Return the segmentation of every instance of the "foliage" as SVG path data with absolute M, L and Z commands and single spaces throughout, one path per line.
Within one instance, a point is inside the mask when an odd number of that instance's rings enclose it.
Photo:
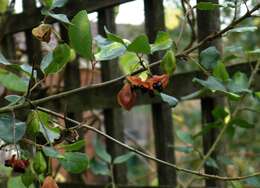
M 234 139 L 242 139 L 250 131 L 260 129 L 255 125 L 259 121 L 254 113 L 259 113 L 260 92 L 252 89 L 253 82 L 259 67 L 259 43 L 253 47 L 248 44 L 228 46 L 222 55 L 216 47 L 211 46 L 205 49 L 194 59 L 190 53 L 196 49 L 202 47 L 205 42 L 193 44 L 188 48 L 182 51 L 177 42 L 175 43 L 176 36 L 172 37 L 171 32 L 159 31 L 152 44 L 146 34 L 139 34 L 131 41 L 113 33 L 104 27 L 106 38 L 99 36 L 92 38 L 91 27 L 87 11 L 79 11 L 70 21 L 66 14 L 56 14 L 56 9 L 64 6 L 69 0 L 41 0 L 43 6 L 41 13 L 45 18 L 50 17 L 65 25 L 67 29 L 68 41 L 62 39 L 52 25 L 43 22 L 32 30 L 32 35 L 42 42 L 50 42 L 52 33 L 57 39 L 58 44 L 43 57 L 40 63 L 40 67 L 45 79 L 48 75 L 59 73 L 68 63 L 72 63 L 72 57 L 80 56 L 91 63 L 93 70 L 98 62 L 113 60 L 119 58 L 121 67 L 128 75 L 118 78 L 118 80 L 125 79 L 122 88 L 118 91 L 117 100 L 118 104 L 127 110 L 131 110 L 137 102 L 143 96 L 155 101 L 167 103 L 169 107 L 175 108 L 181 100 L 210 96 L 225 96 L 229 105 L 222 107 L 217 106 L 212 112 L 213 121 L 199 129 L 197 123 L 199 118 L 196 109 L 192 112 L 195 119 L 190 118 L 190 114 L 181 113 L 183 117 L 178 120 L 189 127 L 187 131 L 178 126 L 175 132 L 179 146 L 170 146 L 186 156 L 181 159 L 182 164 L 186 159 L 190 161 L 189 166 L 198 167 L 203 163 L 218 170 L 223 164 L 230 165 L 239 164 L 241 169 L 245 168 L 238 159 L 229 157 L 224 155 L 219 158 L 204 157 L 199 148 L 201 144 L 199 138 L 212 130 L 222 130 L 230 140 L 230 147 L 236 145 Z M 12 63 L 0 53 L 0 84 L 13 93 L 4 97 L 9 104 L 0 110 L 7 113 L 0 116 L 0 139 L 8 145 L 15 145 L 17 154 L 6 160 L 5 165 L 0 166 L 1 171 L 8 179 L 8 187 L 33 187 L 36 180 L 43 184 L 42 187 L 52 186 L 57 187 L 55 180 L 49 176 L 52 167 L 48 164 L 48 159 L 56 159 L 66 171 L 77 174 L 85 172 L 88 168 L 95 174 L 113 177 L 113 166 L 125 163 L 131 163 L 136 159 L 135 150 L 92 127 L 88 128 L 120 144 L 131 151 L 115 157 L 108 153 L 104 145 L 98 137 L 94 142 L 96 155 L 91 159 L 84 153 L 80 152 L 85 145 L 85 140 L 77 140 L 71 143 L 59 143 L 65 140 L 72 131 L 78 131 L 73 127 L 69 128 L 60 125 L 56 118 L 62 118 L 61 116 L 47 110 L 40 110 L 39 105 L 42 100 L 46 102 L 51 99 L 70 95 L 66 92 L 35 100 L 30 94 L 42 80 L 37 73 L 35 65 L 18 65 Z M 176 69 L 193 61 L 193 66 L 200 70 L 205 75 L 193 77 L 193 83 L 201 89 L 177 100 L 168 89 Z M 204 41 L 216 39 L 220 36 L 229 37 L 230 41 L 235 41 L 237 35 L 249 35 L 260 30 L 251 22 L 247 25 L 236 27 L 238 23 L 234 21 L 219 33 L 213 33 Z M 253 59 L 258 61 L 251 72 L 246 74 L 242 71 L 230 71 L 228 65 L 232 60 L 240 58 L 241 50 L 247 60 Z M 222 8 L 232 9 L 237 7 L 231 3 L 226 3 L 222 5 L 209 2 L 200 2 L 188 10 L 196 9 L 204 11 L 210 11 Z M 22 141 L 33 145 L 36 152 L 31 156 L 20 155 L 21 151 L 19 147 Z M 16 116 L 17 110 L 26 107 L 32 108 L 27 112 L 27 118 L 26 122 L 18 120 Z M 235 184 L 236 187 L 245 184 L 259 186 L 259 179 L 253 177 Z M 149 62 L 147 56 L 160 54 L 162 58 L 156 62 Z M 0 13 L 6 12 L 6 2 L 0 0 Z M 160 65 L 161 69 L 160 73 L 155 74 L 150 68 L 156 65 Z M 10 170 L 22 173 L 16 177 L 12 177 Z M 75 93 L 81 90 L 77 88 L 68 92 Z M 115 82 L 109 81 L 102 84 L 107 85 Z M 252 173 L 250 169 L 246 169 L 246 173 Z M 208 175 L 196 172 L 203 177 Z M 182 39 L 182 30 L 178 38 Z M 85 127 L 79 123 L 77 127 Z M 251 115 L 244 115 L 245 111 Z M 185 176 L 179 179 L 186 180 Z M 257 104 L 253 105 L 249 102 Z

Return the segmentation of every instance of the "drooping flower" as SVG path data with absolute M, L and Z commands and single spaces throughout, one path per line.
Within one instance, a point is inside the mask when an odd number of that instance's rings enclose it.
M 29 160 L 15 159 L 16 157 L 16 155 L 13 155 L 11 159 L 5 160 L 5 166 L 10 167 L 12 167 L 14 171 L 15 172 L 24 173 L 26 169 L 29 165 Z
M 127 110 L 129 110 L 134 106 L 136 99 L 137 96 L 135 92 L 132 88 L 130 84 L 126 83 L 123 87 L 119 92 L 117 96 L 117 100 L 120 105 Z

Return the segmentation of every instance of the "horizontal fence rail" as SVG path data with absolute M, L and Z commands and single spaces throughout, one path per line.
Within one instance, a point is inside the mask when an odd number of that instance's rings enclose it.
M 58 100 L 56 99 L 49 101 L 49 104 L 55 104 L 55 106 L 59 106 L 59 104 L 66 103 L 72 108 L 75 108 L 83 110 L 96 109 L 108 108 L 113 107 L 119 107 L 117 101 L 116 96 L 120 89 L 122 88 L 123 84 L 122 80 L 121 80 L 111 84 L 100 87 L 83 90 L 77 93 L 66 96 Z M 170 83 L 167 89 L 166 88 L 166 93 L 179 98 L 192 93 L 198 91 L 199 87 L 191 81 L 195 77 L 202 78 L 204 74 L 200 71 L 191 71 L 193 72 L 181 73 L 175 75 L 170 78 Z M 248 63 L 239 63 L 241 64 L 232 65 L 227 67 L 228 72 L 232 75 L 236 72 L 240 71 L 249 75 L 251 70 L 251 69 Z M 161 102 L 160 98 L 156 97 L 151 97 L 147 94 L 143 94 L 139 93 L 139 96 L 136 105 L 140 105 L 157 103 Z M 260 90 L 260 84 L 259 82 L 254 85 L 254 90 Z M 78 104 L 74 104 L 75 102 L 72 98 L 77 98 L 79 102 Z M 70 101 L 73 101 L 74 106 L 70 104 Z M 259 79 L 259 75 L 257 75 L 256 80 Z M 254 65 L 254 63 L 251 64 Z
M 33 8 L 25 11 L 21 13 L 12 15 L 8 17 L 6 23 L 2 29 L 0 30 L 2 35 L 3 34 L 10 34 L 15 33 L 29 29 L 30 29 L 38 25 L 43 19 L 43 15 L 41 15 L 41 8 Z M 79 11 L 83 9 L 87 10 L 89 13 L 94 12 L 98 10 L 119 5 L 128 2 L 133 1 L 135 0 L 81 0 L 72 0 L 74 1 L 69 1 L 69 3 L 64 7 L 65 8 L 55 9 L 55 13 L 65 13 L 68 17 L 72 17 L 74 15 Z M 54 20 L 49 20 L 50 22 L 54 22 Z

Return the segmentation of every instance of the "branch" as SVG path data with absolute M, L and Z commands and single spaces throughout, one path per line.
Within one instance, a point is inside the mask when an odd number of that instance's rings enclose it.
M 88 129 L 110 140 L 126 149 L 135 153 L 141 156 L 150 160 L 152 160 L 160 164 L 173 168 L 178 171 L 203 177 L 206 178 L 215 179 L 225 181 L 230 181 L 241 180 L 246 179 L 251 177 L 260 176 L 260 172 L 255 173 L 245 176 L 232 177 L 228 177 L 213 175 L 207 174 L 197 171 L 187 169 L 180 167 L 176 165 L 163 160 L 157 158 L 140 151 L 118 140 L 99 130 L 94 127 L 84 124 L 81 123 L 75 120 L 65 117 L 61 114 L 55 112 L 41 107 L 37 107 L 37 109 L 44 112 L 52 115 L 59 118 L 64 119 L 76 125 L 76 126 L 70 128 L 71 130 L 78 129 L 83 127 Z
M 145 68 L 141 68 L 133 73 L 122 76 L 119 77 L 102 83 L 90 85 L 91 86 L 85 86 L 67 91 L 63 92 L 43 98 L 31 101 L 32 102 L 26 102 L 22 104 L 19 104 L 11 106 L 6 106 L 2 108 L 0 108 L 0 113 L 12 112 L 10 111 L 15 110 L 16 110 L 29 107 L 31 105 L 37 105 L 45 103 L 49 101 L 55 100 L 61 98 L 83 91 L 105 86 L 119 81 L 123 81 L 127 76 L 131 75 L 135 75 L 145 71 L 150 68 L 160 64 L 161 60 L 155 62 L 150 64 Z M 222 30 L 216 33 L 211 34 L 199 43 L 191 48 L 180 53 L 176 54 L 176 58 L 180 58 L 185 57 L 192 52 L 207 42 L 215 39 L 222 36 L 225 33 L 231 29 L 233 29 L 235 25 L 239 24 L 241 22 L 245 19 L 251 16 L 251 14 L 260 8 L 260 3 L 259 3 L 250 11 L 245 14 L 240 18 L 233 22 L 228 26 Z

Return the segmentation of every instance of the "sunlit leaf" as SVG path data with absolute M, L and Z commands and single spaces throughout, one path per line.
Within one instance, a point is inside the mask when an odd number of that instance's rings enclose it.
M 149 38 L 145 35 L 141 35 L 137 37 L 136 37 L 130 45 L 128 45 L 127 50 L 131 52 L 147 54 L 150 54 L 151 50 L 148 39 Z
M 74 17 L 71 22 L 72 23 L 69 27 L 69 33 L 70 43 L 72 47 L 73 48 L 74 48 L 76 52 L 88 60 L 92 60 L 93 59 L 92 48 L 92 37 L 90 25 L 87 12 L 85 10 L 78 12 Z
M 155 40 L 154 44 L 151 45 L 151 52 L 153 53 L 157 51 L 165 50 L 171 48 L 173 42 L 169 34 L 170 33 L 164 32 L 158 32 L 158 33 Z
M 44 10 L 41 11 L 43 15 L 52 17 L 53 18 L 59 21 L 69 24 L 71 24 L 71 23 L 68 18 L 67 15 L 63 14 L 56 14 L 44 9 Z
M 85 140 L 80 140 L 74 143 L 70 144 L 68 144 L 60 145 L 60 147 L 64 149 L 66 151 L 78 151 L 84 147 L 85 145 Z
M 112 42 L 114 43 L 111 43 L 100 48 L 102 49 L 96 54 L 95 55 L 95 59 L 98 61 L 102 61 L 111 60 L 116 58 L 124 54 L 126 50 L 125 46 L 120 43 L 116 42 Z
M 170 51 L 167 51 L 162 60 L 161 65 L 162 69 L 169 75 L 172 75 L 176 68 L 176 59 L 174 54 L 172 50 L 168 50 Z
M 115 42 L 122 43 L 120 44 L 126 45 L 123 39 L 117 35 L 110 32 L 109 32 L 107 28 L 106 27 L 104 28 L 107 36 L 108 40 Z
M 1 84 L 8 89 L 13 91 L 22 92 L 26 92 L 28 87 L 28 80 L 23 80 L 25 79 L 21 78 L 14 74 L 4 69 L 0 68 L 0 84 Z

